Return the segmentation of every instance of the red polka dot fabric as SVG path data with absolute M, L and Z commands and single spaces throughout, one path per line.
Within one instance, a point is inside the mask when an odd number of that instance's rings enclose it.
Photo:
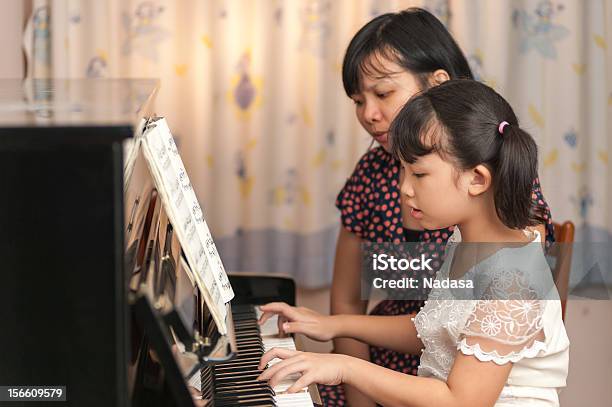
M 398 244 L 414 240 L 423 243 L 422 248 L 427 256 L 443 259 L 443 248 L 452 233 L 453 228 L 438 230 L 427 230 L 419 232 L 404 230 L 402 225 L 399 184 L 400 172 L 400 163 L 380 146 L 367 152 L 358 163 L 354 171 L 337 197 L 336 204 L 341 213 L 342 225 L 349 231 L 355 234 L 365 241 L 375 243 L 393 243 Z M 419 363 L 419 356 L 403 354 L 379 347 L 370 347 L 370 360 L 374 363 L 403 373 L 416 375 Z M 424 304 L 420 301 L 408 300 L 384 300 L 372 310 L 371 315 L 393 315 L 416 314 Z M 549 208 L 542 195 L 539 180 L 535 179 L 532 198 L 541 207 L 546 224 L 546 241 L 547 247 L 554 242 L 554 232 Z M 318 386 L 324 406 L 348 406 L 342 386 Z M 436 270 L 442 262 L 437 262 L 434 266 Z

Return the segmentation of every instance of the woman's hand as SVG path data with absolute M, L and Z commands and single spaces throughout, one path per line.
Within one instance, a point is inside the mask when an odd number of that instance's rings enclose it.
M 279 334 L 283 336 L 288 333 L 298 333 L 303 334 L 314 340 L 321 341 L 327 341 L 333 339 L 336 335 L 336 323 L 334 323 L 334 317 L 322 315 L 312 310 L 302 307 L 292 307 L 285 303 L 275 302 L 261 306 L 260 308 L 263 313 L 258 322 L 260 325 L 275 315 L 278 315 L 278 322 Z
M 333 354 L 323 354 L 297 351 L 280 348 L 273 348 L 263 355 L 258 368 L 262 370 L 266 367 L 267 363 L 276 358 L 284 359 L 283 360 L 266 369 L 258 378 L 258 380 L 269 380 L 269 384 L 272 388 L 277 385 L 288 376 L 297 373 L 301 373 L 301 377 L 286 391 L 289 393 L 294 393 L 311 384 L 316 383 L 328 385 L 337 385 L 342 383 L 346 371 L 347 361 L 350 357 L 345 355 Z

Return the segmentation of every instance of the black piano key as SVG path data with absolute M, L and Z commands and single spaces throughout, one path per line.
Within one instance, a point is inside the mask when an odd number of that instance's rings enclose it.
M 218 370 L 216 374 L 224 374 L 222 373 L 232 372 L 239 373 L 247 371 L 252 372 L 259 371 L 258 366 L 253 364 L 254 365 L 243 365 L 225 368 L 220 370 Z
M 249 351 L 242 353 L 238 353 L 238 355 L 236 358 L 236 360 L 240 360 L 244 359 L 248 357 L 257 356 L 261 358 L 261 357 L 263 354 L 262 352 L 258 351 Z
M 241 358 L 236 357 L 230 364 L 224 364 L 224 366 L 230 366 L 233 364 L 241 363 L 245 362 L 254 361 L 260 361 L 262 356 L 258 355 L 251 356 L 253 355 L 247 357 L 245 356 Z
M 240 348 L 239 349 L 239 353 L 246 352 L 256 351 L 263 355 L 264 351 L 265 348 L 261 345 L 257 344 L 248 344 L 250 345 L 245 345 Z
M 253 362 L 248 362 L 246 363 L 236 364 L 220 367 L 216 370 L 217 373 L 222 372 L 229 371 L 233 371 L 241 369 L 256 369 L 258 366 L 258 364 Z
M 237 393 L 235 394 L 230 394 L 223 396 L 215 398 L 215 405 L 227 405 L 224 403 L 231 402 L 242 401 L 243 403 L 254 402 L 259 402 L 263 400 L 274 404 L 274 396 L 270 394 L 247 394 Z
M 259 331 L 254 329 L 248 329 L 250 330 L 235 331 L 236 339 L 237 341 L 248 340 L 258 341 L 258 339 L 255 335 L 259 335 Z
M 266 383 L 255 379 L 260 375 L 251 375 L 239 376 L 235 375 L 231 377 L 216 377 L 216 384 L 222 384 L 237 383 L 235 384 L 244 383 Z
M 233 373 L 219 374 L 215 377 L 217 378 L 217 383 L 231 382 L 256 381 L 260 374 L 259 372 L 253 372 L 249 373 L 237 373 L 239 374 Z
M 270 395 L 274 396 L 275 395 L 274 391 L 270 388 L 266 386 L 254 387 L 238 387 L 235 386 L 231 388 L 224 388 L 217 392 L 219 398 L 229 395 L 234 394 L 259 394 Z
M 258 365 L 245 365 L 230 367 L 225 368 L 217 370 L 217 374 L 219 374 L 231 372 L 238 373 L 246 371 L 253 371 L 262 372 L 262 370 L 258 369 Z
M 238 360 L 230 364 L 219 367 L 219 369 L 227 369 L 245 367 L 247 368 L 253 366 L 258 366 L 260 359 L 259 357 L 255 357 L 251 359 Z
M 263 387 L 258 388 L 247 387 L 243 388 L 227 388 L 216 392 L 215 397 L 216 400 L 220 400 L 234 398 L 237 396 L 242 396 L 243 399 L 249 398 L 270 397 L 272 398 L 275 397 L 275 393 L 271 389 Z
M 259 382 L 255 383 L 248 383 L 234 384 L 230 383 L 221 385 L 217 388 L 217 394 L 225 394 L 230 393 L 233 391 L 244 389 L 257 391 L 258 390 L 265 390 L 271 394 L 275 394 L 274 390 L 265 382 Z

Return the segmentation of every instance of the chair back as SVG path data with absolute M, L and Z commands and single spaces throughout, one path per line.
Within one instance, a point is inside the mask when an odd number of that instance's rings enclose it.
M 570 221 L 566 221 L 561 224 L 553 222 L 554 229 L 555 243 L 548 254 L 555 258 L 553 273 L 553 278 L 559 294 L 562 306 L 562 313 L 563 321 L 565 318 L 566 306 L 568 295 L 569 278 L 571 267 L 571 262 L 575 228 L 574 224 Z

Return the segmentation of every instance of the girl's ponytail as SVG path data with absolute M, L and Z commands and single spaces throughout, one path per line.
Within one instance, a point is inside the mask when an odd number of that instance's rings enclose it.
M 502 222 L 509 227 L 521 229 L 527 226 L 536 224 L 541 222 L 540 218 L 535 209 L 531 198 L 533 183 L 537 176 L 537 147 L 532 137 L 518 126 L 517 121 L 510 124 L 496 128 L 497 136 L 502 139 L 496 167 L 494 171 L 496 175 L 493 182 L 494 190 L 494 200 L 497 214 Z
M 509 104 L 496 92 L 484 84 L 471 80 L 451 80 L 427 90 L 411 99 L 397 115 L 391 126 L 392 150 L 395 156 L 409 163 L 415 162 L 417 158 L 433 152 L 438 152 L 461 170 L 469 170 L 482 163 L 491 171 L 494 201 L 498 217 L 507 226 L 514 229 L 522 229 L 528 226 L 544 223 L 543 208 L 536 208 L 532 196 L 533 184 L 537 179 L 537 146 L 532 137 L 519 127 L 518 119 Z

